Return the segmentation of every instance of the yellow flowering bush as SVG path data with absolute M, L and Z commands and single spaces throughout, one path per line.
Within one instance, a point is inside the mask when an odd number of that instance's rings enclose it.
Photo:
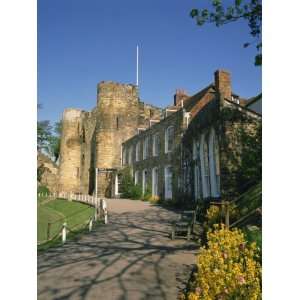
M 212 205 L 207 209 L 206 213 L 206 217 L 207 225 L 210 227 L 215 224 L 221 223 L 221 221 L 225 222 L 222 220 L 222 210 L 221 206 L 213 205 Z M 235 204 L 230 204 L 229 207 L 229 213 L 231 222 L 233 221 L 231 220 L 235 220 L 238 218 L 239 214 L 238 210 Z M 223 212 L 224 214 L 225 212 L 225 211 Z M 223 218 L 224 220 L 224 215 Z
M 160 201 L 160 197 L 158 196 L 151 196 L 149 200 L 151 202 L 149 203 L 156 204 Z
M 244 234 L 238 229 L 229 230 L 223 225 L 214 225 L 214 230 L 210 230 L 207 235 L 208 242 L 206 247 L 201 247 L 197 260 L 197 271 L 189 293 L 187 295 L 187 300 L 224 300 L 239 299 L 256 300 L 261 299 L 261 267 L 258 261 L 259 251 L 255 243 L 247 244 L 245 241 Z
M 211 205 L 207 210 L 206 217 L 208 225 L 210 226 L 214 224 L 220 223 L 221 214 L 220 209 L 219 207 L 215 205 Z

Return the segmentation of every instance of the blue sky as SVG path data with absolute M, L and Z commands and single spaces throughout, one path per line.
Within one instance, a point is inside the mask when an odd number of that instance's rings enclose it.
M 261 92 L 261 68 L 255 67 L 253 63 L 256 51 L 254 47 L 244 49 L 242 45 L 250 39 L 248 27 L 245 22 L 234 23 L 218 28 L 213 25 L 198 27 L 189 15 L 191 8 L 204 8 L 209 6 L 210 1 L 196 0 L 95 0 L 38 0 L 38 101 L 44 106 L 38 113 L 38 120 L 48 119 L 54 122 L 59 120 L 64 109 L 69 107 L 90 110 L 96 105 L 96 84 L 103 80 L 111 80 L 126 83 L 135 83 L 136 57 L 136 44 L 140 46 L 140 96 L 143 101 L 161 107 L 171 104 L 176 88 L 183 88 L 191 95 L 213 82 L 213 72 L 217 69 L 226 69 L 231 71 L 233 90 L 244 97 L 251 97 Z

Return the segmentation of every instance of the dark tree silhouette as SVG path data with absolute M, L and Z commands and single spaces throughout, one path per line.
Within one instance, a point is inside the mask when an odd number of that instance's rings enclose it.
M 258 53 L 255 57 L 255 66 L 261 66 L 262 62 L 262 45 L 261 36 L 262 14 L 262 0 L 234 0 L 234 4 L 226 6 L 222 3 L 222 0 L 212 0 L 212 12 L 207 9 L 191 9 L 190 16 L 195 19 L 198 25 L 202 26 L 207 23 L 212 23 L 219 27 L 223 25 L 241 20 L 247 21 L 253 41 L 246 42 L 243 46 L 245 48 L 251 45 L 255 44 Z

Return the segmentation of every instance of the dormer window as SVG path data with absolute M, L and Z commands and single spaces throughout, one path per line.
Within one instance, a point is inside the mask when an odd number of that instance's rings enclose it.
M 231 101 L 235 103 L 240 104 L 240 101 L 238 96 L 233 96 L 232 94 Z
M 145 128 L 137 128 L 137 133 L 139 134 L 146 130 Z

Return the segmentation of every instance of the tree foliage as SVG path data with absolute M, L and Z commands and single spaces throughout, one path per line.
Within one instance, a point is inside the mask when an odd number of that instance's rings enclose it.
M 37 144 L 38 150 L 42 150 L 43 149 L 47 151 L 48 153 L 49 149 L 48 150 L 49 142 L 50 138 L 51 140 L 52 132 L 52 127 L 49 120 L 44 120 L 42 121 L 38 121 L 37 124 Z
M 49 120 L 45 120 L 41 121 L 37 121 L 37 145 L 38 151 L 42 151 L 43 150 L 49 155 L 56 161 L 58 160 L 60 149 L 60 144 L 62 127 L 62 123 L 61 121 L 57 122 L 52 126 Z
M 239 130 L 238 134 L 241 141 L 242 146 L 241 157 L 241 163 L 240 167 L 237 178 L 238 176 L 241 186 L 245 183 L 250 181 L 257 182 L 261 181 L 262 175 L 262 124 L 260 121 L 253 129 L 252 135 L 242 127 Z
M 262 5 L 261 0 L 234 0 L 234 4 L 227 6 L 223 5 L 222 0 L 212 0 L 212 6 L 213 8 L 211 12 L 207 9 L 192 9 L 190 13 L 191 17 L 196 19 L 197 25 L 202 26 L 207 23 L 214 23 L 218 27 L 233 22 L 240 20 L 243 20 L 247 22 L 250 30 L 250 34 L 254 40 L 251 42 L 245 42 L 243 46 L 246 48 L 254 43 L 258 52 L 258 53 L 255 57 L 255 65 L 259 67 L 262 63 L 262 47 L 261 36 L 262 14 Z

